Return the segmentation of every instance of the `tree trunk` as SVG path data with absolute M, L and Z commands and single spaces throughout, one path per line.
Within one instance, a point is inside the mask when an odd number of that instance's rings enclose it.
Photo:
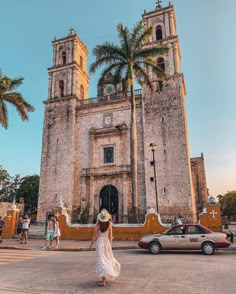
M 130 152 L 131 166 L 132 187 L 132 202 L 133 218 L 133 222 L 137 223 L 138 221 L 138 177 L 137 156 L 137 135 L 136 114 L 136 103 L 135 99 L 134 82 L 132 78 L 131 80 L 131 148 Z

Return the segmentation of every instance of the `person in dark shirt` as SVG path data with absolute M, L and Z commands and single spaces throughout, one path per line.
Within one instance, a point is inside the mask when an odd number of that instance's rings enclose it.
M 17 226 L 17 233 L 18 237 L 17 241 L 21 241 L 22 235 L 22 226 L 23 220 L 22 216 L 21 216 L 18 221 Z
M 1 237 L 4 224 L 5 224 L 1 216 L 0 217 L 0 244 L 2 241 L 2 237 Z

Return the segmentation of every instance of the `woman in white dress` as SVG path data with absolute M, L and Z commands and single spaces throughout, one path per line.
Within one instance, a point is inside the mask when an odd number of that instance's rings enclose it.
M 97 221 L 94 234 L 90 246 L 91 249 L 95 240 L 96 242 L 96 272 L 99 279 L 103 279 L 102 280 L 101 286 L 106 286 L 107 280 L 117 278 L 119 275 L 121 266 L 115 258 L 114 258 L 112 250 L 112 226 L 110 220 L 111 220 L 111 216 L 106 209 L 102 209 L 102 211 L 98 214 Z
M 59 225 L 58 219 L 55 215 L 54 220 L 54 236 L 53 236 L 56 240 L 56 247 L 54 248 L 58 249 L 59 247 L 59 240 L 61 235 Z

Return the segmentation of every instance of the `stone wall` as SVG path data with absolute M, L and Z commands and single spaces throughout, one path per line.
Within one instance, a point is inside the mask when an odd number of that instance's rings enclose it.
M 74 195 L 74 163 L 75 137 L 74 133 L 76 128 L 76 112 L 75 114 L 76 98 L 65 98 L 52 103 L 48 102 L 45 105 L 44 125 L 41 164 L 40 178 L 39 197 L 37 221 L 45 221 L 46 211 L 49 211 L 59 204 L 61 199 L 71 212 L 72 208 Z
M 205 167 L 203 152 L 200 157 L 191 158 L 191 163 L 192 179 L 195 192 L 197 213 L 201 213 L 201 212 L 206 205 L 208 198 L 208 193 L 206 180 Z
M 78 134 L 78 155 L 77 159 L 79 164 L 78 176 L 79 180 L 78 193 L 79 202 L 84 198 L 90 202 L 90 216 L 96 215 L 99 210 L 99 201 L 101 189 L 106 185 L 113 185 L 118 189 L 119 205 L 119 220 L 124 221 L 132 218 L 131 214 L 132 210 L 131 195 L 130 158 L 130 101 L 127 99 L 107 104 L 87 105 L 77 109 L 78 125 L 79 125 Z M 140 101 L 138 98 L 137 113 L 138 147 L 139 164 L 138 162 L 139 182 L 138 190 L 139 194 L 139 215 L 143 220 L 146 210 L 144 177 L 143 154 L 143 140 L 142 111 Z M 103 159 L 103 148 L 107 146 L 113 146 L 115 151 L 115 160 L 114 164 L 104 164 Z
M 182 75 L 178 75 L 171 78 L 165 83 L 163 91 L 152 95 L 147 90 L 143 93 L 144 101 L 144 137 L 146 188 L 146 194 L 148 206 L 156 207 L 156 200 L 154 182 L 150 182 L 150 178 L 154 176 L 153 166 L 149 164 L 152 159 L 152 153 L 149 146 L 151 142 L 157 145 L 155 153 L 157 186 L 157 191 L 159 206 L 159 212 L 164 214 L 169 212 L 173 213 L 175 209 L 175 215 L 188 213 L 196 216 L 194 194 L 191 176 L 187 126 L 186 118 L 185 101 L 182 80 Z

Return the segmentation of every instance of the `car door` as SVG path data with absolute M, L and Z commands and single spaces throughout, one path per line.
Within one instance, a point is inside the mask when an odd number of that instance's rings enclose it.
M 161 241 L 162 248 L 168 250 L 184 250 L 186 247 L 185 228 L 186 230 L 185 225 L 179 225 L 170 229 L 166 234 L 162 236 Z
M 194 250 L 195 249 L 197 250 L 201 248 L 201 245 L 204 240 L 207 239 L 207 235 L 206 233 L 200 226 L 196 225 L 188 225 L 186 229 L 186 249 Z

